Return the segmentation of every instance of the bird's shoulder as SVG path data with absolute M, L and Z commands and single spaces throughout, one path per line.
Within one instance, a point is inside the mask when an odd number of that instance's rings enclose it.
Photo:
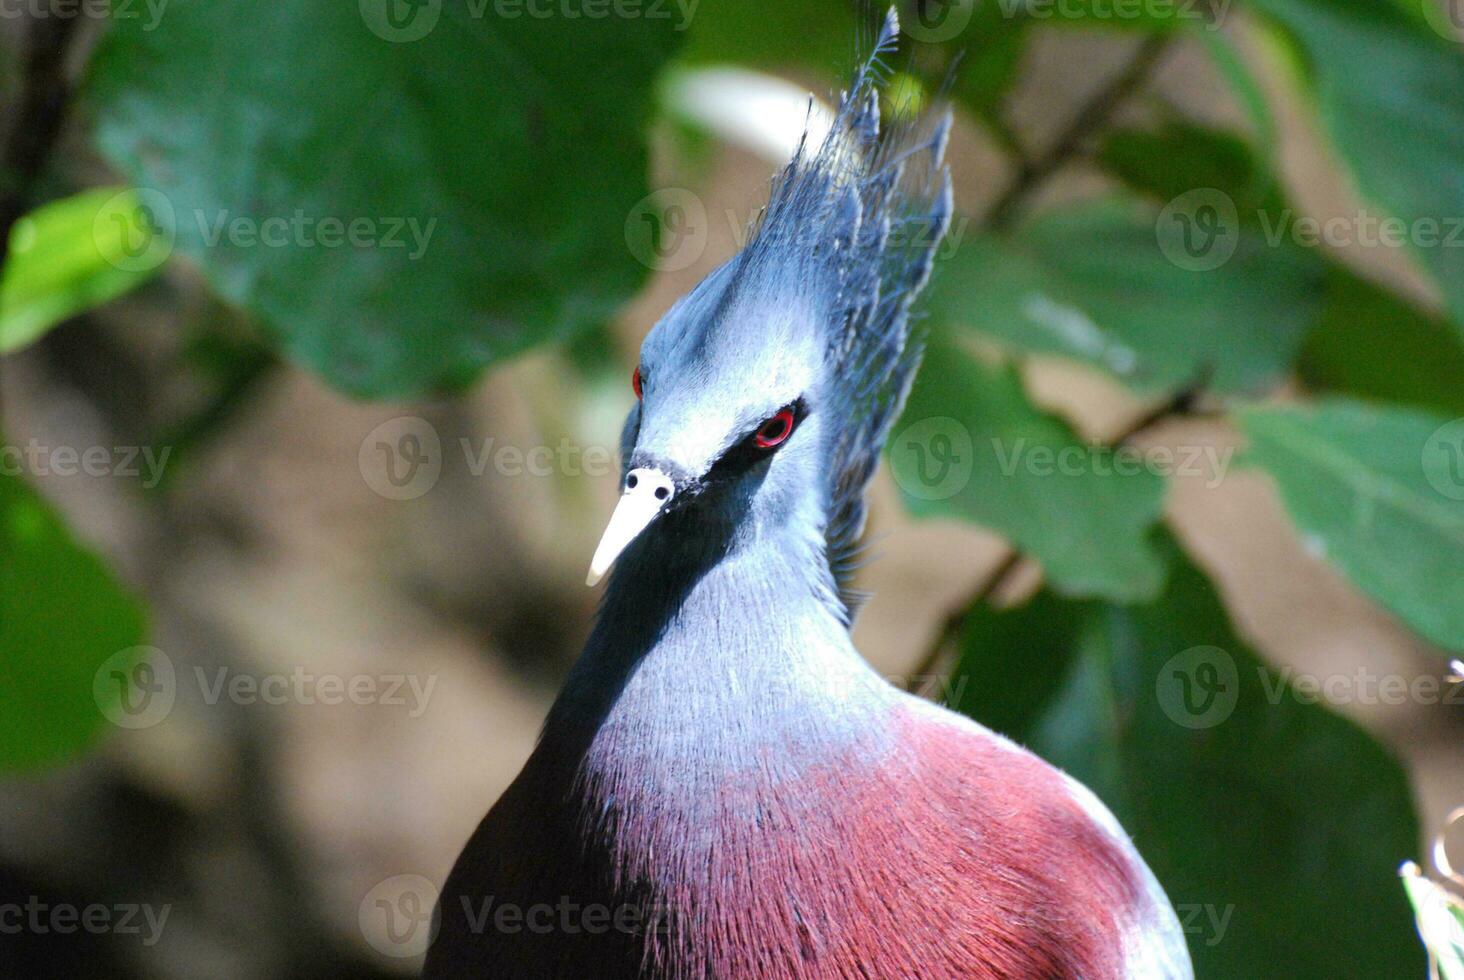
M 1007 738 L 967 718 L 913 696 L 906 701 L 908 739 L 918 755 L 916 779 L 950 815 L 955 837 L 982 851 L 978 865 L 995 878 L 1016 870 L 1029 881 L 1050 881 L 1069 902 L 1107 901 L 1115 913 L 1113 928 L 1124 937 L 1125 975 L 1136 980 L 1189 980 L 1193 975 L 1182 929 L 1168 897 L 1129 836 L 1106 805 L 1086 785 Z M 1035 864 L 1025 842 L 1039 839 L 1045 842 Z

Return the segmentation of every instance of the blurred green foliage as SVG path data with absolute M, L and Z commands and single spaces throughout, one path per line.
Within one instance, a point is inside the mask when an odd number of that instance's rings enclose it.
M 1260 235 L 1241 230 L 1233 257 L 1203 275 L 1175 263 L 1181 244 L 1155 232 L 1158 211 L 1137 201 L 1117 198 L 1089 202 L 1035 218 L 1010 234 L 975 235 L 953 256 L 932 288 L 929 308 L 945 327 L 969 327 L 1024 352 L 1062 354 L 1106 370 L 1139 391 L 1170 390 L 1204 374 L 1219 391 L 1256 392 L 1276 383 L 1287 373 L 1309 325 L 1319 309 L 1322 265 L 1316 256 L 1296 247 L 1270 248 Z
M 121 689 L 96 678 L 105 661 L 144 642 L 144 615 L 137 601 L 123 590 L 97 557 L 74 542 L 58 515 L 15 475 L 8 475 L 0 466 L 0 771 L 28 770 L 58 763 L 80 751 L 103 727 Z M 128 665 L 113 661 L 123 671 Z
M 1464 650 L 1464 262 L 1442 241 L 1464 225 L 1464 49 L 1441 36 L 1440 18 L 1401 0 L 1252 0 L 1230 4 L 1153 4 L 1120 19 L 1110 3 L 901 0 L 917 59 L 894 66 L 934 90 L 964 53 L 950 90 L 956 109 L 1010 155 L 1017 190 L 998 220 L 965 215 L 928 297 L 931 349 L 889 453 L 912 511 L 967 519 L 1001 534 L 1042 567 L 1046 587 L 1022 607 L 996 611 L 979 595 L 959 623 L 956 707 L 1028 744 L 1089 783 L 1121 817 L 1187 919 L 1201 978 L 1420 976 L 1423 958 L 1391 871 L 1418 846 L 1408 788 L 1399 766 L 1371 739 L 1265 667 L 1233 631 L 1212 586 L 1163 526 L 1164 478 L 1110 471 L 1117 446 L 1087 447 L 1070 422 L 1030 403 L 1020 369 L 1033 353 L 1078 360 L 1149 398 L 1201 383 L 1214 410 L 1233 418 L 1314 552 L 1428 641 Z M 355 397 L 412 397 L 462 385 L 531 345 L 572 338 L 581 361 L 610 356 L 603 327 L 644 283 L 648 271 L 625 244 L 625 222 L 647 193 L 648 134 L 658 121 L 686 142 L 685 121 L 659 117 L 656 97 L 667 74 L 721 62 L 832 83 L 880 11 L 836 0 L 704 1 L 686 22 L 653 18 L 515 20 L 477 16 L 463 0 L 412 7 L 433 22 L 373 21 L 372 5 L 176 2 L 158 24 L 114 23 L 90 64 L 84 98 L 95 144 L 136 189 L 121 223 L 96 217 L 119 198 L 101 189 L 40 208 L 16 235 L 0 289 L 0 351 L 26 344 L 63 319 L 137 285 L 172 255 L 200 268 L 219 295 L 258 323 L 269 349 L 226 343 L 240 366 L 218 372 L 221 397 L 178 442 L 202 440 L 279 355 Z M 0 476 L 0 670 L 5 671 L 0 758 L 8 766 L 44 764 L 79 748 L 102 722 L 92 683 L 102 660 L 141 641 L 141 613 L 19 478 Z M 1217 129 L 1162 101 L 1152 124 L 1112 121 L 1129 92 L 1075 71 L 1087 100 L 1058 159 L 1025 145 L 1009 107 L 1034 39 L 1049 31 L 1110 33 L 1153 53 L 1153 39 L 1203 50 L 1249 131 Z M 1342 264 L 1340 251 L 1293 235 L 1297 213 L 1275 171 L 1277 113 L 1252 68 L 1278 52 L 1343 171 L 1369 204 L 1407 229 L 1405 254 L 1439 291 L 1430 309 Z M 1029 214 L 1034 186 L 1070 162 L 1105 176 L 1103 192 Z M 1295 409 L 1258 403 L 1292 379 L 1329 400 Z M 322 222 L 360 219 L 370 246 L 325 244 Z M 947 494 L 922 479 L 922 467 L 964 466 L 969 478 Z M 1083 462 L 1075 474 L 1032 463 L 1064 453 Z M 284 220 L 281 244 L 259 247 L 270 219 Z
M 124 187 L 93 189 L 40 207 L 17 223 L 10 233 L 8 256 L 0 283 L 0 354 L 25 346 L 56 324 L 136 288 L 156 271 L 159 262 L 132 263 L 128 254 L 131 241 L 146 233 L 134 225 L 139 204 L 134 192 Z
M 1009 365 L 993 366 L 970 356 L 952 342 L 937 342 L 930 347 L 906 408 L 907 425 L 897 428 L 886 450 L 908 507 L 917 515 L 962 517 L 997 531 L 1039 560 L 1053 588 L 1061 593 L 1129 601 L 1151 598 L 1162 586 L 1163 568 L 1147 539 L 1161 516 L 1165 489 L 1163 478 L 1141 468 L 1128 472 L 1113 466 L 1113 450 L 1085 447 L 1065 421 L 1036 409 L 1028 400 L 1020 378 Z
M 1063 599 L 1046 590 L 1015 610 L 981 610 L 965 634 L 955 706 L 977 717 L 1000 717 L 1004 730 L 1086 784 L 1107 803 L 1141 850 L 1184 919 L 1199 977 L 1268 977 L 1283 963 L 1285 975 L 1299 977 L 1376 977 L 1418 975 L 1423 965 L 1393 878 L 1399 855 L 1412 851 L 1417 833 L 1405 777 L 1395 761 L 1360 729 L 1316 704 L 1293 697 L 1285 680 L 1263 665 L 1236 634 L 1205 576 L 1166 538 L 1159 546 L 1169 566 L 1166 590 L 1151 602 L 1126 605 Z M 1015 650 L 1027 652 L 1030 637 L 1040 637 L 1041 665 L 1025 664 L 1030 675 L 1015 702 L 1007 698 Z
M 1097 153 L 1103 169 L 1135 190 L 1165 203 L 1200 187 L 1223 191 L 1236 204 L 1237 219 L 1253 227 L 1261 213 L 1278 213 L 1282 206 L 1275 181 L 1246 140 L 1237 134 L 1211 129 L 1184 119 L 1170 119 L 1153 129 L 1116 128 L 1106 135 Z
M 1247 407 L 1238 418 L 1250 444 L 1249 458 L 1274 476 L 1285 502 L 1311 547 L 1323 554 L 1359 586 L 1428 639 L 1446 649 L 1464 652 L 1464 603 L 1459 597 L 1464 561 L 1464 423 L 1402 407 L 1387 408 L 1346 400 L 1330 400 L 1304 408 Z
M 603 322 L 634 295 L 646 275 L 622 247 L 624 217 L 646 190 L 646 132 L 656 76 L 680 40 L 671 20 L 654 18 L 595 20 L 480 17 L 463 4 L 447 4 L 423 37 L 364 22 L 356 4 L 277 4 L 179 3 L 151 29 L 142 19 L 118 20 L 93 60 L 88 91 L 99 146 L 124 174 L 152 193 L 152 219 L 180 253 L 201 267 L 221 296 L 251 310 L 285 355 L 356 396 L 401 397 L 462 386 L 488 365 L 545 340 L 573 336 Z M 432 10 L 417 8 L 424 29 Z
M 1450 224 L 1464 214 L 1464 181 L 1459 168 L 1464 155 L 1464 60 L 1457 37 L 1452 43 L 1430 28 L 1423 14 L 1425 3 L 1409 6 L 1365 0 L 1252 0 L 1256 8 L 1273 17 L 1298 47 L 1320 118 L 1363 193 L 1415 229 L 1425 222 L 1438 229 L 1431 245 L 1412 234 L 1407 243 L 1439 284 L 1459 331 L 1464 335 L 1464 263 L 1456 254 L 1464 239 L 1441 247 L 1436 236 L 1448 236 Z
M 1447 319 L 1413 305 L 1376 284 L 1336 264 L 1329 271 L 1325 307 L 1306 340 L 1297 367 L 1301 378 L 1315 390 L 1360 396 L 1372 400 L 1413 405 L 1456 417 L 1464 414 L 1464 339 L 1459 338 Z

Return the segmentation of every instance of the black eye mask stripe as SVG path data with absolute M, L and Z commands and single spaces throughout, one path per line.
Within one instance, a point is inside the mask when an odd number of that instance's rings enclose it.
M 738 475 L 759 461 L 768 458 L 794 438 L 808 411 L 805 399 L 801 397 L 777 411 L 791 410 L 793 417 L 792 432 L 777 445 L 765 448 L 758 445 L 756 441 L 757 434 L 771 419 L 776 417 L 777 412 L 752 427 L 742 438 L 719 457 L 706 474 L 703 482 L 712 483 Z

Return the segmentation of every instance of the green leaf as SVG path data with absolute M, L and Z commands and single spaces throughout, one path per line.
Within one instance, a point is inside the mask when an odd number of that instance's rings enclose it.
M 858 50 L 852 39 L 871 36 L 880 16 L 886 8 L 879 5 L 858 15 L 858 6 L 841 0 L 788 0 L 774 4 L 720 3 L 700 6 L 688 32 L 689 38 L 680 60 L 691 65 L 733 63 L 767 71 L 810 68 L 817 77 L 838 78 L 846 74 Z M 960 52 L 962 60 L 952 80 L 954 98 L 1005 134 L 996 110 L 1016 76 L 1025 48 L 1030 20 L 1011 4 L 985 0 L 942 0 L 932 3 L 899 2 L 903 51 L 919 44 L 921 53 L 913 59 L 898 58 L 895 63 L 927 76 L 924 80 L 937 86 L 952 54 Z
M 1255 5 L 1285 27 L 1303 52 L 1322 122 L 1365 195 L 1411 225 L 1415 232 L 1406 238 L 1441 287 L 1458 329 L 1464 333 L 1464 264 L 1445 240 L 1464 228 L 1464 171 L 1458 164 L 1464 156 L 1464 56 L 1457 45 L 1430 30 L 1422 16 L 1408 14 L 1401 6 L 1366 0 L 1255 0 Z
M 33 342 L 58 323 L 134 289 L 153 275 L 162 262 L 137 261 L 138 255 L 129 254 L 129 246 L 142 234 L 135 225 L 138 202 L 133 191 L 114 187 L 87 191 L 46 205 L 21 218 L 11 231 L 8 256 L 0 283 L 0 353 L 13 351 Z
M 1306 337 L 1297 366 L 1304 380 L 1321 390 L 1408 403 L 1464 415 L 1464 346 L 1451 325 L 1334 262 L 1326 266 L 1325 305 Z M 1154 130 L 1122 129 L 1109 134 L 1097 156 L 1106 169 L 1134 190 L 1166 203 L 1201 188 L 1215 189 L 1232 199 L 1240 223 L 1265 230 L 1286 221 L 1287 205 L 1271 176 L 1239 137 L 1175 119 Z
M 734 63 L 765 70 L 808 67 L 827 77 L 851 68 L 856 52 L 854 40 L 860 33 L 854 5 L 841 0 L 785 0 L 776 4 L 704 3 L 698 6 L 687 31 L 688 39 L 680 59 L 689 64 Z
M 497 15 L 493 6 L 440 0 L 410 7 L 385 1 L 259 5 L 241 0 L 180 2 L 150 30 L 137 20 L 117 20 L 94 58 L 88 90 L 102 152 L 139 185 L 159 235 L 202 268 L 221 295 L 253 312 L 288 355 L 348 392 L 371 397 L 408 396 L 465 383 L 486 366 L 546 339 L 571 336 L 604 321 L 635 293 L 647 272 L 624 240 L 627 217 L 646 192 L 646 131 L 655 77 L 679 39 L 674 7 L 660 8 L 663 16 L 543 19 Z
M 1079 653 L 1074 637 L 1090 609 L 1085 602 L 1070 600 L 1045 587 L 1017 612 L 995 614 L 985 605 L 967 622 L 960 636 L 961 658 L 948 689 L 947 706 L 976 718 L 996 732 L 1024 738 L 1030 734 L 1029 729 L 1060 690 Z M 998 698 L 990 691 L 971 688 L 970 681 L 1001 676 L 1003 687 Z M 1021 664 L 1012 656 L 1020 649 Z
M 1088 785 L 1113 809 L 1180 913 L 1199 978 L 1275 977 L 1280 963 L 1287 977 L 1368 978 L 1422 976 L 1423 965 L 1406 904 L 1391 880 L 1395 867 L 1417 847 L 1417 826 L 1407 782 L 1399 763 L 1355 725 L 1296 694 L 1239 640 L 1209 582 L 1165 539 L 1171 565 L 1164 595 L 1144 605 L 1122 606 L 1093 601 L 1067 602 L 1045 592 L 1027 606 L 999 612 L 985 607 L 974 616 L 952 690 L 961 692 L 960 707 L 981 722 L 999 718 L 1007 733 Z M 1013 683 L 1023 692 L 1021 717 L 1013 717 L 1006 691 Z M 1032 673 L 1047 675 L 1045 690 L 1033 691 Z M 1048 652 L 1066 649 L 1068 654 L 1049 662 Z
M 1464 557 L 1464 420 L 1338 399 L 1305 408 L 1250 408 L 1238 416 L 1250 444 L 1247 460 L 1265 469 L 1275 479 L 1286 507 L 1311 549 L 1325 557 L 1356 585 L 1426 638 L 1449 650 L 1464 651 L 1464 595 L 1460 588 Z
M 1032 21 L 1019 12 L 1008 15 L 997 0 L 972 0 L 973 6 L 968 23 L 957 39 L 964 53 L 955 76 L 953 93 L 960 102 L 996 128 L 1000 134 L 1005 132 L 1000 113 L 1005 97 L 1016 79 L 1027 47 Z
M 1329 269 L 1325 308 L 1319 320 L 1307 337 L 1297 366 L 1301 378 L 1314 390 L 1378 400 L 1399 402 L 1455 416 L 1464 416 L 1464 343 L 1447 321 L 1422 310 L 1401 297 L 1343 267 L 1335 265 Z
M 816 77 L 835 79 L 845 77 L 859 49 L 853 39 L 871 37 L 885 6 L 863 10 L 842 0 L 789 0 L 775 4 L 717 3 L 697 8 L 680 61 L 690 65 L 732 63 L 766 71 L 811 70 Z M 902 51 L 919 50 L 915 58 L 899 58 L 893 63 L 918 74 L 932 88 L 938 87 L 953 55 L 960 53 L 960 67 L 951 78 L 954 98 L 993 127 L 1002 139 L 1009 136 L 999 115 L 1001 101 L 1015 79 L 1025 50 L 1030 20 L 1011 4 L 985 0 L 939 0 L 929 3 L 904 1 L 896 4 L 901 18 Z
M 1277 142 L 1276 123 L 1265 93 L 1246 65 L 1233 43 L 1222 30 L 1200 30 L 1189 35 L 1200 41 L 1217 69 L 1230 86 L 1240 106 L 1250 121 L 1259 159 L 1268 174 L 1273 169 Z
M 1279 197 L 1272 175 L 1259 165 L 1246 141 L 1237 136 L 1178 119 L 1167 121 L 1156 130 L 1120 129 L 1108 133 L 1098 152 L 1098 162 L 1130 188 L 1165 203 L 1197 189 L 1209 188 L 1221 191 L 1233 200 L 1240 220 L 1245 223 L 1257 222 L 1261 210 L 1280 210 Z
M 971 328 L 1020 350 L 1069 356 L 1107 370 L 1138 391 L 1176 388 L 1207 373 L 1212 386 L 1223 391 L 1255 391 L 1274 385 L 1287 374 L 1305 332 L 1318 311 L 1324 265 L 1312 253 L 1289 246 L 1269 247 L 1262 237 L 1223 217 L 1218 237 L 1197 239 L 1205 248 L 1198 253 L 1186 251 L 1185 227 L 1140 202 L 1113 198 L 1041 216 L 1009 236 L 981 235 L 967 240 L 941 268 L 930 289 L 928 307 L 938 322 Z
M 1414 865 L 1406 865 L 1402 874 L 1402 883 L 1415 912 L 1418 931 L 1438 969 L 1437 980 L 1464 980 L 1464 906 L 1441 887 L 1426 879 Z
M 1126 601 L 1152 596 L 1161 585 L 1162 567 L 1146 538 L 1162 513 L 1165 483 L 1132 454 L 1116 460 L 1111 450 L 1083 445 L 1065 423 L 1032 407 L 1014 370 L 987 365 L 949 344 L 937 342 L 931 346 L 888 450 L 892 471 L 911 513 L 922 516 L 955 516 L 996 530 L 1039 561 L 1054 588 L 1065 595 L 1100 596 Z
M 61 520 L 18 476 L 7 474 L 14 466 L 0 466 L 0 770 L 25 771 L 56 764 L 84 750 L 106 724 L 104 712 L 115 707 L 94 697 L 94 681 L 101 666 L 143 642 L 144 616 L 137 602 L 122 590 L 100 560 L 72 540 Z M 12 456 L 20 447 L 0 445 L 0 451 Z
M 1325 306 L 1306 337 L 1297 366 L 1304 379 L 1317 389 L 1404 402 L 1464 415 L 1464 347 L 1451 325 L 1334 262 L 1326 266 Z M 1264 229 L 1286 221 L 1287 205 L 1275 183 L 1241 138 L 1177 119 L 1152 130 L 1122 129 L 1109 134 L 1097 156 L 1106 169 L 1133 189 L 1165 203 L 1200 188 L 1215 189 L 1231 198 L 1241 223 Z

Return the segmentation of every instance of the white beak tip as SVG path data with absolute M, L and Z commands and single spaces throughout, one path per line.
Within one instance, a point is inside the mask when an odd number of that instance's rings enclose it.
M 661 511 L 675 491 L 671 479 L 651 468 L 638 468 L 627 475 L 627 485 L 611 517 L 608 525 L 591 561 L 586 581 L 587 586 L 592 587 L 599 583 L 621 553 Z

